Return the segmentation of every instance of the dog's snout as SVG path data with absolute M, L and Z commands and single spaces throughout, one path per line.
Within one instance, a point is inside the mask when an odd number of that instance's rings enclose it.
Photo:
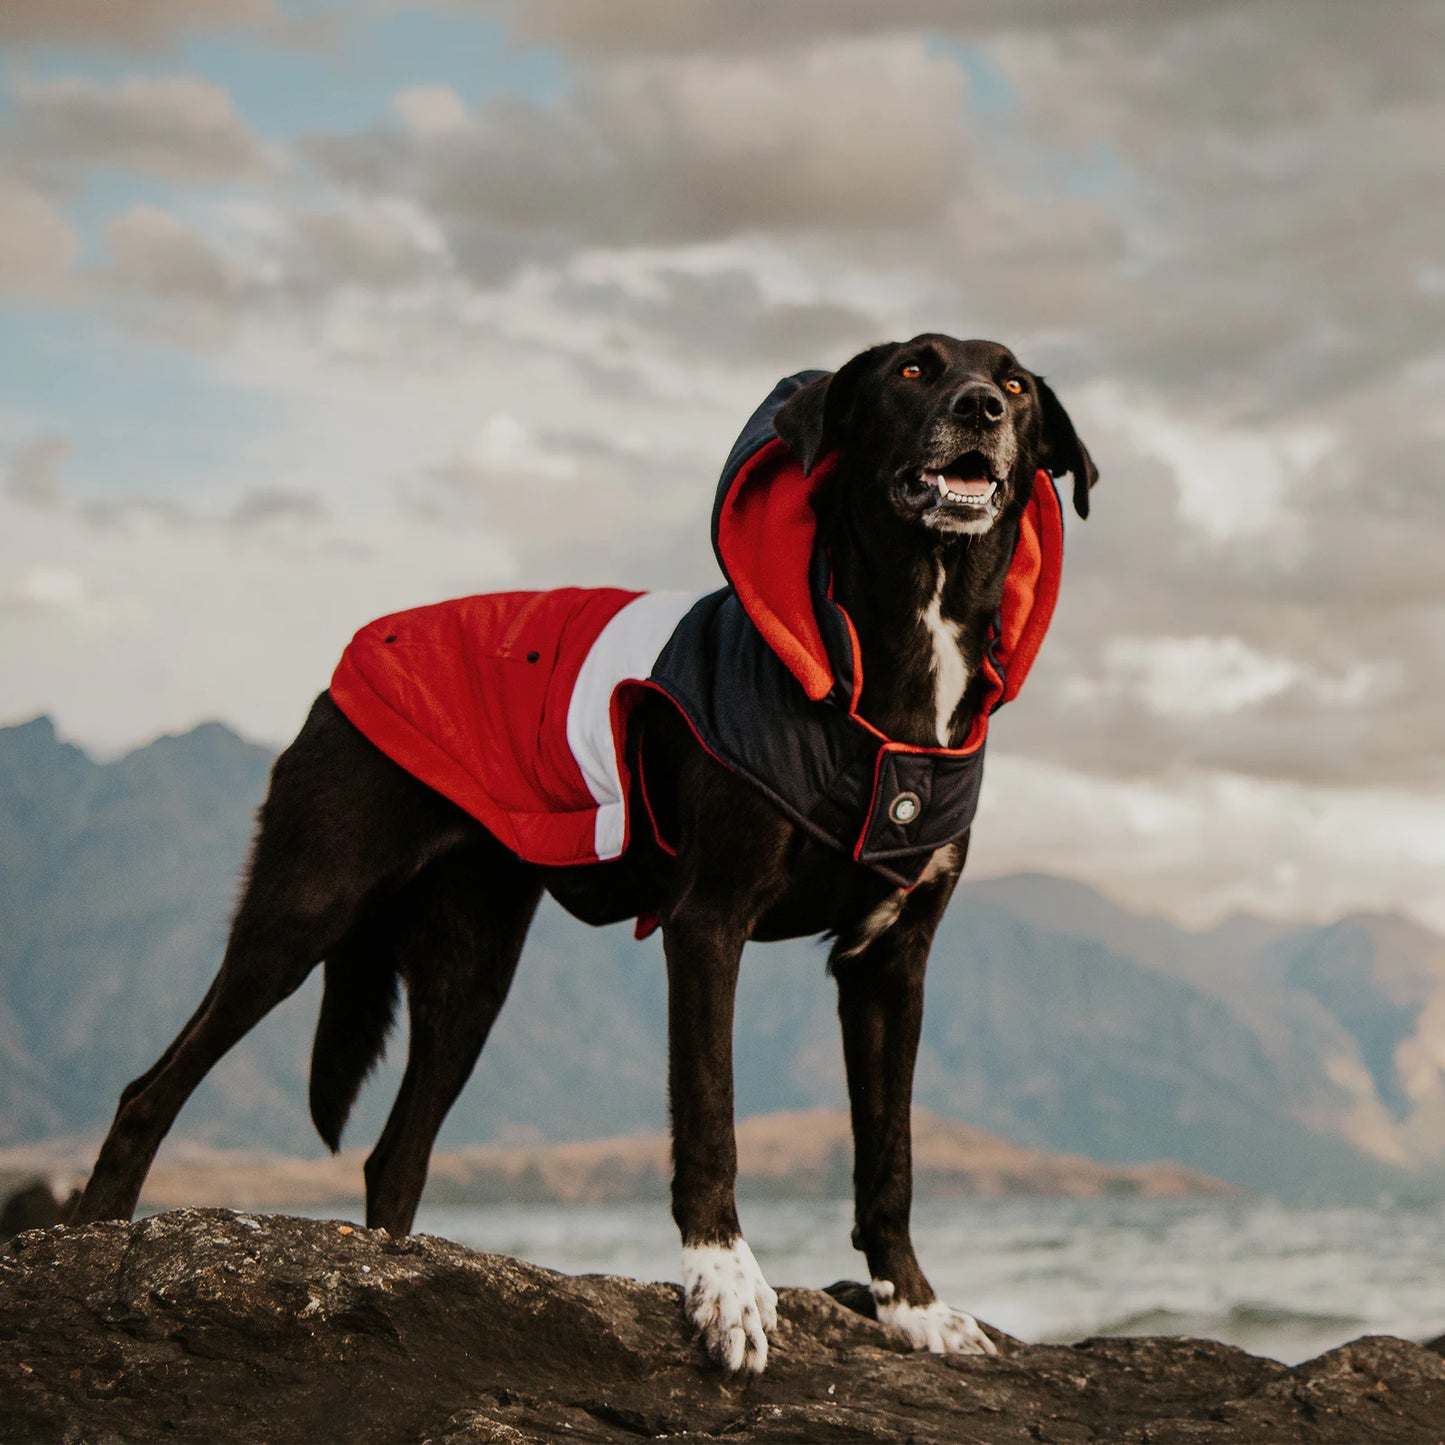
M 972 381 L 959 388 L 950 399 L 950 409 L 960 420 L 979 426 L 995 425 L 1003 419 L 1007 410 L 1005 398 L 1000 390 L 988 381 Z

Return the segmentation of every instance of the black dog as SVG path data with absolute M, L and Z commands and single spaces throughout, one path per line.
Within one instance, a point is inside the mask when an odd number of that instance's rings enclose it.
M 855 1140 L 855 1245 L 866 1253 L 879 1318 L 920 1349 L 993 1352 L 976 1321 L 936 1300 L 912 1250 L 910 1106 L 928 948 L 963 865 L 968 833 L 934 852 L 916 885 L 907 891 L 818 840 L 702 748 L 672 702 L 653 695 L 637 711 L 628 738 L 647 737 L 647 787 L 668 799 L 676 850 L 640 838 L 620 862 L 555 870 L 522 862 L 471 816 L 389 760 L 323 695 L 296 741 L 277 759 L 223 966 L 201 1006 L 151 1070 L 128 1086 L 74 1219 L 129 1217 L 157 1148 L 189 1094 L 220 1057 L 324 960 L 326 985 L 312 1062 L 311 1107 L 320 1133 L 334 1149 L 351 1105 L 391 1023 L 398 977 L 405 982 L 410 1016 L 409 1063 L 389 1121 L 366 1165 L 367 1223 L 404 1234 L 413 1221 L 434 1139 L 501 1009 L 536 905 L 546 889 L 586 917 L 585 896 L 627 882 L 662 919 L 669 987 L 669 1082 L 673 1127 L 673 1213 L 683 1239 L 685 1307 L 712 1357 L 731 1371 L 763 1369 L 776 1302 L 742 1235 L 734 1202 L 732 1030 L 739 957 L 746 941 L 821 933 L 831 937 Z M 876 347 L 800 391 L 776 414 L 776 433 L 808 469 L 827 445 L 838 460 L 817 509 L 836 599 L 856 626 L 862 719 L 888 737 L 923 749 L 960 746 L 988 698 L 984 662 L 1025 506 L 1039 468 L 1072 475 L 1075 510 L 1085 516 L 1096 469 L 1052 391 L 1000 345 L 929 335 Z

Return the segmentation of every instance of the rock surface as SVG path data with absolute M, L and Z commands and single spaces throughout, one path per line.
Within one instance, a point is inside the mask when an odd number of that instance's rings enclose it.
M 1445 1360 L 1404 1340 L 1368 1337 L 1294 1368 L 1210 1342 L 1181 1339 L 1109 1339 L 1042 1348 L 999 1337 L 1003 1358 L 939 1358 L 903 1353 L 877 1325 L 821 1291 L 782 1289 L 779 1329 L 766 1376 L 732 1384 L 704 1366 L 682 1325 L 676 1288 L 602 1276 L 573 1278 L 429 1237 L 401 1238 L 331 1222 L 190 1209 L 137 1222 L 28 1232 L 0 1250 L 0 1433 L 7 1439 L 104 1443 L 154 1440 L 416 1442 L 624 1441 L 685 1435 L 689 1440 L 986 1442 L 1099 1440 L 1153 1442 L 1445 1442 Z

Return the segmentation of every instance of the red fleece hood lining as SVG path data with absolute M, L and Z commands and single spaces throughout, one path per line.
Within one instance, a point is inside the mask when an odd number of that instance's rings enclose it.
M 832 689 L 835 679 L 814 609 L 810 580 L 817 525 L 812 496 L 825 485 L 837 462 L 833 454 L 823 457 L 808 478 L 781 439 L 772 440 L 748 458 L 734 477 L 718 518 L 718 549 L 726 572 L 746 612 L 769 646 L 796 677 L 810 700 L 822 700 Z

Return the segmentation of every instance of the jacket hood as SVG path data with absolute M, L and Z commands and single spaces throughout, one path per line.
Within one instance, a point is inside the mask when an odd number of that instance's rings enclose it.
M 808 476 L 773 428 L 773 417 L 794 392 L 828 373 L 810 370 L 782 380 L 742 430 L 720 478 L 712 519 L 713 546 L 721 567 L 753 625 L 813 702 L 830 698 L 851 709 L 861 688 L 851 622 L 843 608 L 829 598 L 829 566 L 818 540 L 818 522 L 814 501 L 836 470 L 836 453 L 823 453 Z M 986 666 L 994 688 L 963 751 L 981 745 L 988 713 L 1017 695 L 1047 631 L 1057 597 L 1063 553 L 1064 512 L 1054 480 L 1047 471 L 1039 470 L 1022 516 Z

